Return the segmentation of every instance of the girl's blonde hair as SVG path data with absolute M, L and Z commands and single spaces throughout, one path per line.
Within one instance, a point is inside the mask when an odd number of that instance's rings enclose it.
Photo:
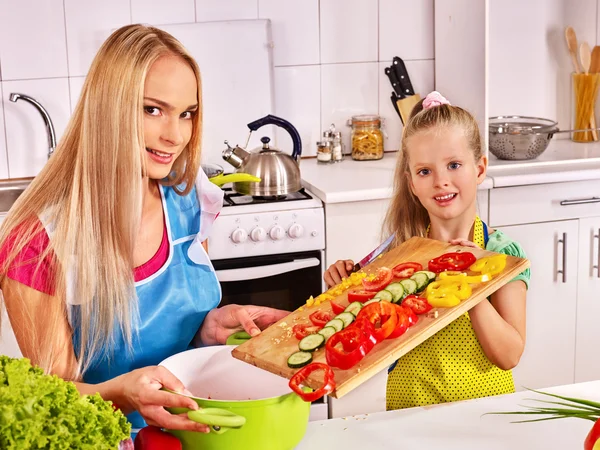
M 46 225 L 49 230 L 50 246 L 39 258 L 38 269 L 44 257 L 50 257 L 56 270 L 51 285 L 55 287 L 53 296 L 61 304 L 62 314 L 56 321 L 66 319 L 68 311 L 67 295 L 80 305 L 78 365 L 71 377 L 78 379 L 89 365 L 91 357 L 108 354 L 115 345 L 113 331 L 118 327 L 130 349 L 138 313 L 138 308 L 133 276 L 133 257 L 135 241 L 140 224 L 144 183 L 149 182 L 145 175 L 145 147 L 143 127 L 144 85 L 149 69 L 162 56 L 176 56 L 187 62 L 194 73 L 197 81 L 199 111 L 192 118 L 192 131 L 189 143 L 174 164 L 171 175 L 160 183 L 174 187 L 179 194 L 186 195 L 193 186 L 200 164 L 201 122 L 201 84 L 199 68 L 193 58 L 173 36 L 157 28 L 141 25 L 129 25 L 116 30 L 103 44 L 92 63 L 76 107 L 65 132 L 52 157 L 11 209 L 0 230 L 0 242 L 5 243 L 17 237 L 0 269 L 0 276 L 3 280 L 11 264 L 19 262 L 17 256 Z M 49 343 L 34 356 L 35 362 L 47 370 L 51 369 L 62 350 Z M 74 280 L 67 279 L 67 274 L 75 274 Z
M 436 128 L 449 127 L 458 127 L 463 131 L 476 162 L 482 158 L 482 144 L 478 125 L 474 117 L 467 111 L 462 108 L 448 104 L 444 104 L 423 109 L 423 100 L 413 107 L 409 121 L 403 131 L 402 142 L 402 147 L 399 153 L 394 176 L 394 192 L 391 204 L 387 211 L 383 226 L 384 236 L 395 234 L 394 245 L 398 245 L 414 236 L 425 237 L 429 219 L 428 213 L 419 200 L 411 191 L 409 182 L 410 172 L 409 168 L 408 147 L 409 139 L 418 133 Z

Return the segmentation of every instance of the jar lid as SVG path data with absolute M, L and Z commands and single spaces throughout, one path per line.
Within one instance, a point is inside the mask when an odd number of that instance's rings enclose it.
M 332 142 L 330 141 L 317 141 L 317 145 L 321 147 L 331 146 L 332 144 Z
M 366 125 L 379 126 L 381 122 L 380 115 L 357 115 L 351 117 L 352 125 L 364 126 Z

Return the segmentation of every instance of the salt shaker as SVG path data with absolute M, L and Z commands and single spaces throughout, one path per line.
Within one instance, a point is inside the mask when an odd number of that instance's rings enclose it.
M 343 160 L 343 152 L 341 132 L 335 130 L 332 134 L 332 160 L 335 162 L 339 162 Z
M 332 163 L 332 141 L 328 140 L 325 140 L 317 142 L 317 161 L 323 163 Z

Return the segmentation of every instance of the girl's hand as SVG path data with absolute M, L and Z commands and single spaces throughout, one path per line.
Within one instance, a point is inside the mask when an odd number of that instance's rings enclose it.
M 466 239 L 454 239 L 450 241 L 450 244 L 454 245 L 458 245 L 468 247 L 476 248 L 480 248 L 478 245 Z
M 337 262 L 330 266 L 324 274 L 324 281 L 327 283 L 328 287 L 332 287 L 342 282 L 342 278 L 348 278 L 354 266 L 353 260 L 338 260 Z
M 191 395 L 174 375 L 163 366 L 151 366 L 135 370 L 111 380 L 117 385 L 121 386 L 123 398 L 123 406 L 127 405 L 129 409 L 135 410 L 141 414 L 147 424 L 162 428 L 203 432 L 208 433 L 210 428 L 206 425 L 197 423 L 189 419 L 186 414 L 175 415 L 168 412 L 164 407 L 178 407 L 198 410 L 198 405 L 193 399 L 161 390 L 165 388 L 186 395 Z
M 228 337 L 232 334 L 238 331 L 244 330 L 252 336 L 256 336 L 262 330 L 289 314 L 290 312 L 266 307 L 251 305 L 242 306 L 240 305 L 226 305 L 212 310 L 207 314 L 200 331 L 200 340 L 205 345 L 225 344 Z

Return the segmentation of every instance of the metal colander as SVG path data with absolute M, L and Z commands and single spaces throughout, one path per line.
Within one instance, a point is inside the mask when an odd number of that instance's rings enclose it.
M 489 149 L 491 153 L 499 159 L 510 160 L 521 160 L 534 159 L 543 153 L 546 149 L 553 135 L 558 132 L 570 132 L 573 130 L 559 131 L 557 126 L 557 122 L 547 119 L 533 117 L 519 116 L 497 116 L 489 119 Z

